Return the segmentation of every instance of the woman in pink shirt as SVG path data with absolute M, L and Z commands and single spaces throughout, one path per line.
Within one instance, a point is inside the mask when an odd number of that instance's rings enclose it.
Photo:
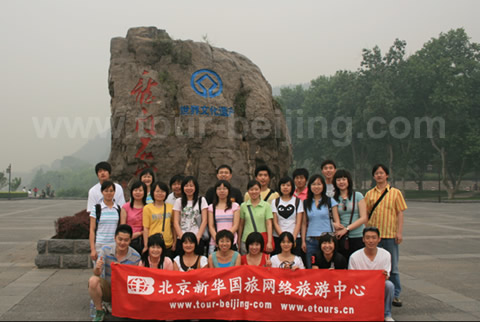
M 141 259 L 138 266 L 153 268 L 168 270 L 173 270 L 173 263 L 171 259 L 165 255 L 166 251 L 166 246 L 162 234 L 157 233 L 148 237 L 148 248 L 146 252 L 142 254 Z
M 133 231 L 132 240 L 130 246 L 136 250 L 140 254 L 142 254 L 143 246 L 143 222 L 142 224 L 143 216 L 143 208 L 146 204 L 146 200 L 147 190 L 146 186 L 143 182 L 137 181 L 132 186 L 130 192 L 130 202 L 123 205 L 121 210 L 120 217 L 120 224 L 127 224 L 131 226 Z

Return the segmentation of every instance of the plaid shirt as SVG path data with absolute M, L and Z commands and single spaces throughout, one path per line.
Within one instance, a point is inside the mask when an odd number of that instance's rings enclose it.
M 387 185 L 388 192 L 375 209 L 367 225 L 371 227 L 376 227 L 380 230 L 381 238 L 395 238 L 396 236 L 398 225 L 398 212 L 406 210 L 407 206 L 400 190 L 391 187 Z M 367 214 L 369 214 L 374 205 L 379 198 L 383 194 L 384 190 L 379 190 L 376 185 L 375 187 L 367 192 L 365 196 L 365 200 L 367 208 Z

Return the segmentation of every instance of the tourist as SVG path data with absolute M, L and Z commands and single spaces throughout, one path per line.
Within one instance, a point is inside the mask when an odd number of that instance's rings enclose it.
M 237 232 L 240 220 L 240 207 L 238 203 L 232 202 L 231 193 L 232 191 L 229 182 L 224 180 L 220 180 L 214 185 L 215 193 L 212 204 L 209 205 L 208 210 L 208 226 L 211 238 L 209 248 L 209 254 L 213 252 L 216 246 L 215 240 L 217 232 L 224 229 L 230 230 L 234 235 L 234 242 L 233 249 L 238 251 L 237 242 Z
M 88 289 L 90 297 L 91 298 L 96 309 L 96 313 L 94 321 L 103 321 L 105 314 L 102 307 L 102 301 L 107 302 L 111 302 L 111 267 L 112 263 L 115 263 L 127 265 L 137 265 L 140 261 L 140 256 L 134 249 L 129 247 L 130 242 L 132 235 L 132 230 L 130 226 L 126 225 L 119 225 L 114 232 L 114 243 L 110 245 L 105 245 L 100 249 L 98 259 L 93 270 L 93 276 L 91 276 L 88 282 Z
M 307 268 L 312 268 L 311 259 L 319 250 L 318 240 L 321 235 L 326 232 L 334 233 L 336 229 L 340 229 L 341 227 L 338 214 L 336 201 L 326 195 L 326 184 L 324 179 L 321 175 L 315 174 L 309 179 L 308 186 L 308 196 L 304 203 L 305 211 L 306 214 L 302 223 L 302 249 L 306 254 L 306 263 Z
M 241 254 L 247 254 L 245 242 L 248 236 L 251 232 L 256 232 L 263 233 L 266 242 L 264 251 L 268 253 L 272 252 L 274 248 L 273 235 L 272 236 L 273 223 L 272 225 L 273 216 L 270 205 L 265 201 L 260 198 L 261 185 L 257 180 L 251 180 L 247 186 L 247 190 L 250 197 L 241 205 L 240 212 L 240 221 L 238 234 L 241 239 Z
M 260 233 L 256 232 L 251 232 L 248 236 L 246 240 L 246 244 L 247 254 L 242 256 L 241 257 L 241 265 L 248 265 L 266 267 L 271 267 L 270 255 L 263 253 L 264 246 L 264 242 L 263 237 Z
M 332 160 L 326 160 L 322 162 L 321 167 L 321 171 L 323 176 L 324 176 L 326 184 L 326 195 L 331 198 L 333 197 L 335 192 L 333 182 L 333 178 L 336 171 L 336 165 L 334 161 Z
M 110 181 L 111 169 L 111 165 L 107 162 L 99 162 L 95 167 L 95 171 L 98 178 L 99 182 L 90 189 L 88 193 L 87 212 L 91 212 L 93 208 L 96 204 L 100 204 L 103 198 L 101 187 L 102 183 L 106 181 Z M 115 183 L 115 194 L 113 199 L 121 208 L 125 203 L 125 199 L 123 190 L 120 185 Z
M 152 185 L 155 181 L 155 175 L 152 169 L 148 168 L 146 168 L 141 172 L 139 176 L 139 180 L 145 184 L 147 189 L 146 194 L 146 203 L 149 204 L 153 202 L 153 199 L 151 195 L 151 189 Z
M 165 202 L 170 204 L 173 206 L 176 200 L 176 199 L 181 198 L 181 187 L 184 176 L 180 174 L 173 175 L 169 182 L 169 186 L 171 190 L 171 192 L 168 196 Z
M 133 233 L 131 242 L 130 247 L 134 248 L 137 252 L 141 254 L 144 247 L 143 236 L 143 209 L 146 203 L 146 193 L 147 189 L 146 184 L 140 181 L 136 181 L 131 187 L 130 192 L 130 202 L 124 204 L 121 210 L 120 217 L 120 224 L 127 224 L 132 227 Z
M 277 268 L 289 269 L 291 270 L 304 269 L 305 267 L 301 258 L 301 257 L 297 256 L 292 253 L 294 242 L 294 237 L 289 231 L 284 231 L 279 235 L 280 241 L 281 252 L 278 254 L 271 257 L 271 261 L 272 267 Z
M 348 265 L 345 257 L 337 251 L 337 241 L 336 236 L 331 233 L 323 233 L 319 238 L 319 250 L 312 261 L 312 269 L 347 269 Z
M 294 196 L 302 200 L 302 201 L 306 199 L 307 197 L 308 192 L 307 183 L 309 177 L 309 173 L 307 169 L 303 168 L 298 168 L 294 170 L 292 175 L 294 180 L 295 186 Z
M 365 196 L 366 207 L 369 220 L 367 226 L 378 228 L 382 237 L 379 246 L 387 250 L 391 256 L 391 267 L 390 280 L 395 286 L 395 293 L 393 303 L 394 306 L 403 306 L 400 298 L 401 288 L 398 265 L 399 261 L 399 246 L 403 239 L 403 231 L 404 211 L 408 208 L 400 190 L 392 187 L 388 184 L 389 169 L 385 165 L 377 164 L 372 168 L 372 176 L 376 182 L 376 186 L 367 192 Z
M 265 165 L 261 165 L 263 166 L 258 166 L 255 170 L 255 180 L 260 183 L 261 191 L 260 198 L 265 201 L 270 202 L 274 199 L 278 198 L 279 194 L 273 190 L 269 188 L 272 173 L 269 167 Z M 244 201 L 248 201 L 251 197 L 247 190 L 244 197 Z
M 113 244 L 115 241 L 115 230 L 116 230 L 120 220 L 120 206 L 114 202 L 114 198 L 116 186 L 112 181 L 103 181 L 100 189 L 103 197 L 99 204 L 94 205 L 89 215 L 90 219 L 89 239 L 91 252 L 90 253 L 90 257 L 93 261 L 97 260 L 98 254 L 101 248 L 105 245 Z
M 173 270 L 173 263 L 171 259 L 166 255 L 166 246 L 162 234 L 157 233 L 148 237 L 147 249 L 148 250 L 141 255 L 141 261 L 139 262 L 139 266 L 151 268 L 161 269 L 168 270 Z
M 181 246 L 179 253 L 179 255 L 174 258 L 174 270 L 177 271 L 186 272 L 194 269 L 198 269 L 203 268 L 208 266 L 208 261 L 207 257 L 200 255 L 195 251 L 198 247 L 198 242 L 197 238 L 195 234 L 191 232 L 187 232 L 182 235 L 180 242 Z
M 218 167 L 216 176 L 218 180 L 224 180 L 230 183 L 232 178 L 233 173 L 232 169 L 229 165 L 223 164 Z M 232 202 L 236 202 L 240 205 L 243 201 L 243 196 L 239 189 L 232 186 L 230 190 L 231 190 L 231 196 Z M 212 204 L 214 199 L 215 193 L 215 187 L 210 187 L 207 191 L 205 195 L 206 201 L 207 199 L 208 204 Z
M 153 203 L 146 205 L 143 210 L 143 215 L 144 247 L 143 252 L 147 251 L 148 247 L 148 241 L 149 237 L 157 233 L 161 233 L 166 247 L 165 254 L 166 256 L 173 257 L 173 253 L 176 249 L 176 234 L 173 225 L 173 209 L 172 205 L 165 202 L 166 197 L 169 191 L 167 185 L 160 181 L 155 181 L 152 186 L 152 195 Z
M 353 190 L 353 181 L 351 175 L 347 170 L 336 170 L 333 181 L 335 189 L 334 199 L 338 204 L 338 211 L 342 228 L 336 231 L 336 236 L 339 240 L 338 246 L 338 251 L 348 260 L 351 254 L 357 250 L 363 248 L 364 246 L 362 239 L 362 232 L 368 220 L 366 210 L 366 204 L 363 195 L 359 192 Z
M 208 268 L 221 268 L 237 266 L 241 265 L 241 257 L 239 253 L 231 249 L 234 241 L 234 236 L 232 232 L 228 230 L 220 230 L 216 235 L 216 242 L 218 250 L 209 255 L 208 262 Z

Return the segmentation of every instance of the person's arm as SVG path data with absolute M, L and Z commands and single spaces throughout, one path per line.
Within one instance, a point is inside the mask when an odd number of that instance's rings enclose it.
M 100 276 L 102 272 L 104 264 L 104 261 L 103 256 L 100 256 L 100 257 L 96 262 L 95 268 L 93 270 L 93 274 L 97 276 Z
M 142 253 L 146 252 L 148 249 L 148 242 L 149 232 L 149 228 L 144 226 L 143 233 L 144 247 L 142 251 Z
M 365 199 L 363 199 L 358 202 L 358 208 L 359 218 L 354 222 L 350 225 L 348 226 L 350 231 L 354 230 L 360 227 L 361 225 L 366 224 L 367 224 L 368 220 L 366 206 Z
M 240 246 L 242 239 L 243 241 L 242 237 L 243 231 L 244 231 L 245 219 L 241 218 L 239 223 L 238 234 L 239 246 Z
M 267 241 L 266 252 L 271 252 L 273 251 L 272 238 L 272 219 L 267 219 L 266 224 L 267 232 L 267 236 L 268 240 Z
M 275 212 L 273 212 L 273 228 L 276 233 L 277 231 L 277 233 L 279 236 L 282 232 L 281 228 L 278 222 L 278 214 Z
M 208 268 L 214 268 L 212 256 L 212 254 L 210 254 L 208 258 Z
M 202 220 L 197 234 L 197 239 L 199 243 L 202 238 L 203 234 L 207 226 L 207 208 L 205 208 L 201 210 L 201 216 Z
M 208 210 L 208 226 L 210 234 L 213 240 L 216 240 L 216 232 L 215 228 L 213 215 L 213 211 Z M 213 204 L 212 207 L 215 207 Z
M 235 262 L 234 266 L 241 266 L 241 258 L 240 254 L 238 254 Z
M 345 227 L 342 226 L 344 225 L 341 225 L 338 212 L 338 205 L 336 205 L 332 207 L 333 223 L 334 221 L 333 225 L 335 230 L 340 230 Z
M 175 271 L 179 271 L 179 268 L 176 262 L 174 260 L 173 263 L 173 270 Z
M 90 257 L 93 261 L 97 260 L 97 254 L 95 246 L 95 236 L 96 222 L 96 218 L 92 217 L 90 217 L 90 222 L 89 241 L 91 253 L 90 251 Z
M 297 212 L 296 216 L 296 220 L 294 230 L 293 232 L 294 240 L 296 240 L 298 235 L 300 232 L 302 226 L 303 212 Z
M 238 209 L 234 211 L 233 216 L 233 224 L 230 230 L 234 235 L 237 231 L 238 231 L 240 223 L 240 210 L 238 207 Z
M 173 224 L 175 232 L 178 238 L 181 238 L 183 234 L 183 233 L 180 226 L 180 218 L 181 214 L 180 211 L 176 210 L 173 210 Z
M 397 214 L 397 231 L 395 239 L 395 243 L 400 245 L 403 240 L 403 230 L 404 216 L 403 211 L 398 211 Z
M 127 218 L 127 214 L 126 209 L 122 207 L 121 209 L 120 216 L 120 224 L 126 224 Z
M 302 245 L 301 244 L 302 251 L 306 253 L 306 242 L 307 226 L 308 216 L 306 210 L 303 214 L 301 223 L 302 223 L 301 229 L 301 233 Z

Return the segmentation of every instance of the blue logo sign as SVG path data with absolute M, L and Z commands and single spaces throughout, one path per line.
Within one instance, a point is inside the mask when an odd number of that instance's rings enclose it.
M 221 94 L 223 90 L 223 84 L 221 79 L 218 74 L 211 70 L 205 69 L 201 69 L 192 74 L 191 81 L 191 86 L 194 91 L 199 95 L 206 98 L 212 98 L 217 96 Z

